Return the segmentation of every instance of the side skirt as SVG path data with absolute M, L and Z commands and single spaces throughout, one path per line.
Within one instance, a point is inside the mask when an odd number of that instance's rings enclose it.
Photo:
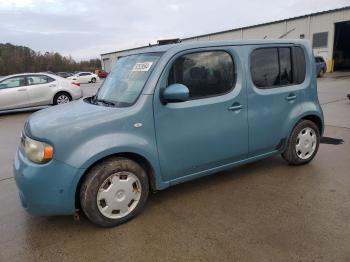
M 280 152 L 279 150 L 274 150 L 274 151 L 256 156 L 252 157 L 232 163 L 213 168 L 203 171 L 202 171 L 192 174 L 178 178 L 165 182 L 166 183 L 170 186 L 185 182 L 191 180 L 201 177 L 205 176 L 225 170 L 230 169 L 234 167 L 253 162 L 262 159 L 281 153 Z

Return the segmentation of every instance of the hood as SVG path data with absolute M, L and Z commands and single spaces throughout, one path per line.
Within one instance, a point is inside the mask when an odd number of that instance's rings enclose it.
M 98 150 L 95 147 L 106 148 L 111 144 L 118 144 L 118 139 L 125 139 L 125 134 L 130 134 L 130 132 L 140 132 L 134 129 L 134 124 L 142 119 L 148 118 L 152 119 L 152 103 L 148 103 L 150 110 L 144 110 L 143 103 L 130 107 L 119 108 L 115 107 L 107 107 L 88 103 L 89 98 L 61 105 L 56 106 L 34 113 L 25 124 L 25 134 L 36 140 L 48 143 L 54 147 L 54 159 L 58 160 L 73 166 L 80 167 L 86 159 L 94 156 Z M 152 96 L 144 96 L 150 100 L 152 102 Z M 150 129 L 154 125 L 149 125 Z
M 103 125 L 103 123 L 109 123 L 112 117 L 116 118 L 116 116 L 126 110 L 122 108 L 114 108 L 91 104 L 83 99 L 80 100 L 61 105 L 54 106 L 50 108 L 39 111 L 31 115 L 25 126 L 25 130 L 26 134 L 35 139 L 52 143 L 58 142 L 60 140 L 82 134 L 83 132 L 99 125 Z

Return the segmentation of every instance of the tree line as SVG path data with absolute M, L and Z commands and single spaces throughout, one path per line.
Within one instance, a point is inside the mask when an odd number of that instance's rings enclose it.
M 9 43 L 3 44 L 0 43 L 0 76 L 28 72 L 38 72 L 49 71 L 56 72 L 65 71 L 69 72 L 76 71 L 88 71 L 93 72 L 96 68 L 101 69 L 101 59 L 92 59 L 85 61 L 76 62 L 71 56 L 67 57 L 62 55 L 57 52 L 47 52 L 43 53 L 34 51 L 26 46 L 21 46 L 13 45 Z

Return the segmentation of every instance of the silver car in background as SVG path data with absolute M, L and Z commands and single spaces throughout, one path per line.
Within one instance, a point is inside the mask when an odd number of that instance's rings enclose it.
M 50 105 L 54 105 L 66 103 L 81 98 L 83 94 L 79 83 L 74 83 L 74 81 L 65 79 L 59 76 L 45 73 L 26 73 L 22 74 L 10 75 L 0 79 L 0 112 L 16 109 L 32 108 Z

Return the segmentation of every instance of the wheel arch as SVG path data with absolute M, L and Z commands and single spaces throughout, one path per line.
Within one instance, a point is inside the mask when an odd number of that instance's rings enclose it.
M 282 151 L 284 151 L 291 135 L 294 129 L 301 121 L 306 120 L 313 121 L 311 122 L 315 123 L 319 130 L 320 134 L 321 137 L 324 131 L 324 124 L 322 116 L 317 113 L 319 112 L 310 111 L 312 112 L 307 112 L 303 114 L 296 118 L 295 119 L 291 125 L 283 132 L 285 132 L 283 138 L 282 137 L 280 144 L 276 147 Z
M 105 160 L 112 157 L 122 157 L 130 159 L 136 162 L 142 166 L 146 172 L 147 176 L 149 180 L 149 186 L 151 191 L 156 191 L 157 189 L 155 172 L 154 169 L 149 161 L 143 156 L 139 154 L 131 152 L 120 152 L 122 153 L 117 153 L 105 156 L 97 160 L 91 164 L 90 165 L 79 179 L 78 183 L 75 190 L 75 207 L 79 209 L 80 207 L 80 190 L 84 180 L 88 172 L 95 166 Z
M 303 120 L 308 120 L 313 122 L 314 123 L 315 123 L 319 130 L 320 134 L 321 135 L 322 135 L 324 131 L 323 122 L 320 117 L 314 114 L 309 114 L 311 115 L 307 115 L 301 118 L 297 123 L 298 123 Z
M 57 95 L 62 93 L 67 94 L 70 96 L 71 100 L 72 100 L 72 95 L 69 91 L 65 90 L 57 90 L 53 96 L 52 100 L 52 104 L 56 103 L 55 102 L 55 98 Z

